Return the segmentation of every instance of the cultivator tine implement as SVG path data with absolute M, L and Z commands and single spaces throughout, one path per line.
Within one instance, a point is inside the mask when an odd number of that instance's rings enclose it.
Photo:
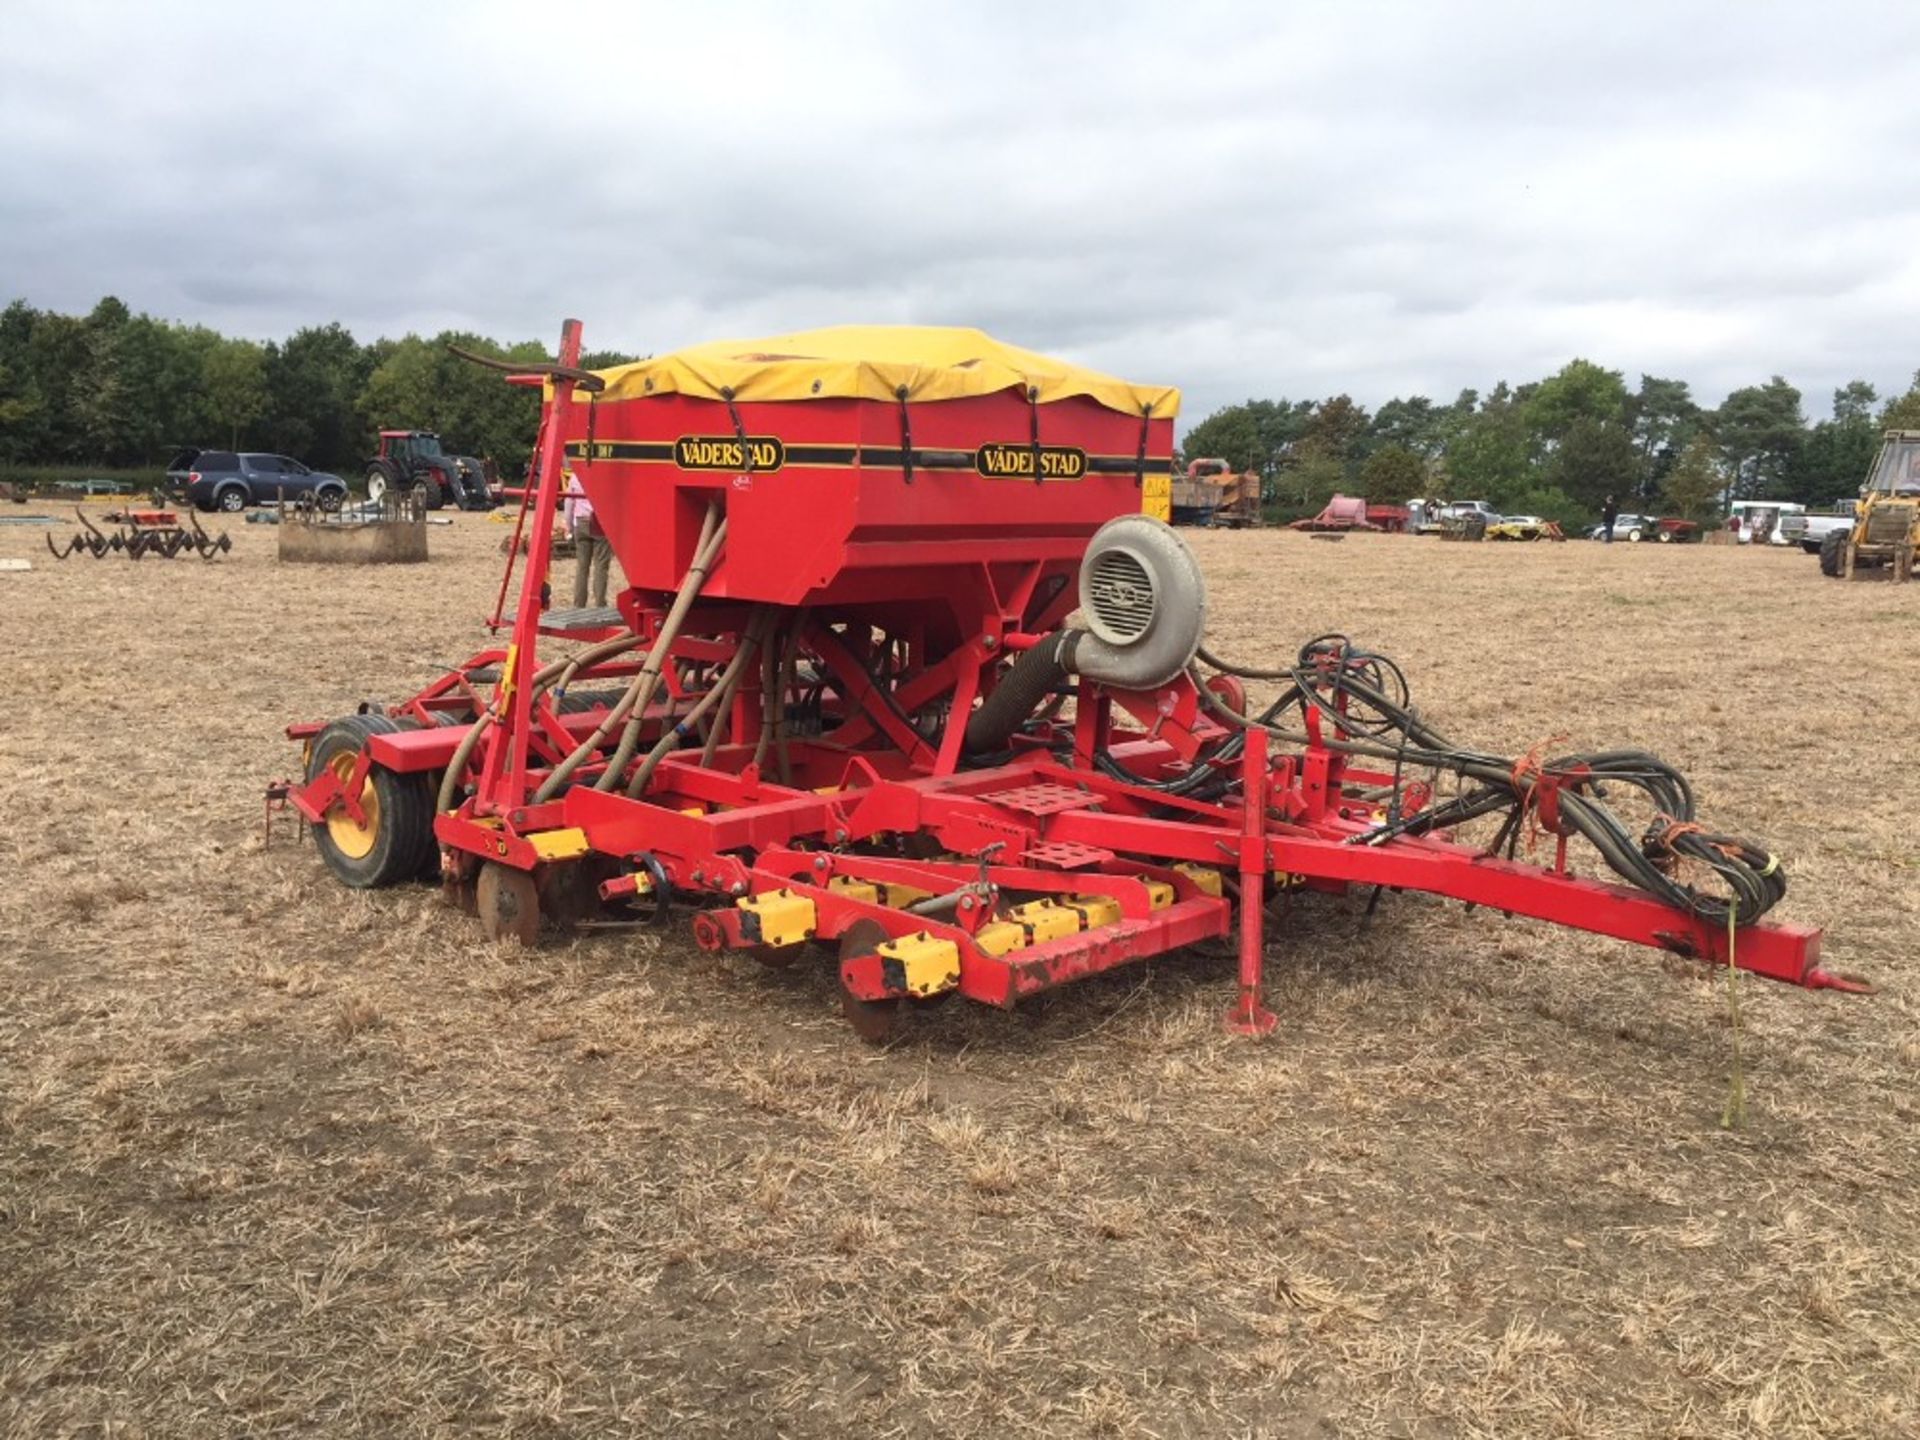
M 111 533 L 93 523 L 82 510 L 75 510 L 81 528 L 63 544 L 56 544 L 51 535 L 44 536 L 49 551 L 55 559 L 64 559 L 83 552 L 98 560 L 111 553 L 122 553 L 135 562 L 151 555 L 168 561 L 191 549 L 205 560 L 233 549 L 228 534 L 210 535 L 190 512 L 187 526 L 182 526 L 170 511 L 143 512 L 106 517 L 117 522 Z
M 196 516 L 189 513 L 189 519 L 193 532 L 191 543 L 202 559 L 210 560 L 217 554 L 228 552 L 232 547 L 231 538 L 223 531 L 217 538 L 209 535 L 200 524 Z
M 85 533 L 78 541 L 96 559 L 102 558 L 110 548 L 117 548 L 117 537 L 111 539 L 89 520 L 81 509 L 76 506 L 76 516 Z

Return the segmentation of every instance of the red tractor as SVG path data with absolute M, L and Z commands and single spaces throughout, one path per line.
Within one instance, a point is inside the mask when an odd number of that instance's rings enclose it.
M 487 510 L 495 505 L 485 461 L 472 457 L 446 454 L 435 432 L 410 430 L 381 430 L 379 454 L 367 462 L 366 478 L 368 498 L 378 503 L 389 494 L 413 494 L 427 509 L 438 510 L 449 504 L 465 510 Z

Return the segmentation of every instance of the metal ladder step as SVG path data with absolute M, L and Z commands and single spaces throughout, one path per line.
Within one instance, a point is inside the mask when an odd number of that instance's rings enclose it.
M 554 609 L 544 612 L 539 620 L 542 633 L 559 634 L 588 631 L 618 630 L 624 626 L 618 610 L 612 607 L 589 607 L 577 609 Z

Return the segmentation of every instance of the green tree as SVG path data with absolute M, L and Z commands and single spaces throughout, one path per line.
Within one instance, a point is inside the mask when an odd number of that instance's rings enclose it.
M 613 350 L 583 352 L 580 363 L 582 368 L 595 371 L 608 369 L 633 363 L 643 358 L 648 358 Z
M 369 428 L 429 429 L 439 432 L 450 449 L 491 458 L 509 471 L 523 465 L 529 453 L 539 413 L 539 392 L 505 384 L 498 373 L 460 359 L 449 352 L 449 344 L 502 359 L 534 361 L 550 358 L 537 341 L 504 346 L 483 337 L 448 331 L 429 341 L 410 335 L 391 347 L 371 372 L 361 393 L 359 409 Z
M 1369 417 L 1366 410 L 1344 394 L 1310 406 L 1293 406 L 1286 413 L 1285 423 L 1299 427 L 1276 464 L 1269 490 L 1274 515 L 1283 518 L 1317 513 L 1331 496 L 1342 491 L 1359 492 L 1359 468 L 1370 448 L 1368 435 Z
M 1250 400 L 1246 406 L 1258 432 L 1261 455 L 1257 468 L 1270 480 L 1292 448 L 1303 437 L 1314 407 L 1310 401 Z
M 1361 490 L 1368 499 L 1383 503 L 1397 503 L 1427 494 L 1428 485 L 1427 465 L 1420 455 L 1400 444 L 1391 443 L 1374 450 L 1361 465 L 1359 480 Z
M 143 314 L 131 319 L 121 341 L 121 365 L 126 384 L 125 412 L 130 463 L 163 464 L 178 446 L 218 443 L 217 425 L 210 416 L 206 379 L 208 356 L 222 341 L 210 328 L 171 325 Z
M 0 459 L 9 461 L 21 458 L 11 453 L 15 438 L 26 430 L 40 410 L 41 400 L 4 361 L 0 361 Z
M 207 351 L 203 360 L 203 382 L 207 399 L 207 419 L 226 434 L 230 448 L 240 448 L 242 434 L 264 414 L 269 400 L 266 377 L 266 358 L 263 346 L 247 340 L 222 339 Z
M 1503 380 L 1491 391 L 1475 412 L 1465 419 L 1445 453 L 1445 492 L 1451 499 L 1483 498 L 1497 507 L 1519 511 L 1511 502 L 1536 486 L 1537 473 L 1533 457 L 1533 439 L 1519 399 Z
M 1275 503 L 1271 508 L 1275 518 L 1286 519 L 1305 517 L 1319 513 L 1331 497 L 1346 487 L 1345 467 L 1339 459 L 1327 453 L 1316 443 L 1306 443 L 1296 447 L 1276 480 Z
M 1839 424 L 1860 423 L 1871 425 L 1877 397 L 1876 389 L 1872 384 L 1863 380 L 1853 380 L 1833 392 L 1833 420 Z
M 1236 469 L 1261 466 L 1266 456 L 1259 428 L 1249 403 L 1224 406 L 1192 427 L 1181 442 L 1181 454 L 1187 459 L 1217 457 L 1225 460 Z
M 373 370 L 367 351 L 338 323 L 299 330 L 282 345 L 267 346 L 267 381 L 270 400 L 269 440 L 276 450 L 300 457 L 316 467 L 352 473 L 372 450 L 372 437 L 357 404 Z
M 1358 467 L 1371 447 L 1368 442 L 1370 417 L 1366 409 L 1343 393 L 1326 399 L 1313 408 L 1302 429 L 1297 443 L 1315 451 L 1319 457 L 1336 461 L 1348 477 L 1357 476 Z
M 1577 424 L 1620 423 L 1624 419 L 1628 398 L 1621 372 L 1606 369 L 1584 359 L 1574 359 L 1554 375 L 1540 382 L 1524 400 L 1526 421 L 1546 450 L 1561 441 Z
M 392 344 L 370 372 L 358 398 L 358 409 L 368 430 L 403 428 L 436 428 L 435 413 L 438 388 L 438 360 L 427 341 L 411 334 Z
M 1903 395 L 1890 400 L 1881 415 L 1879 425 L 1881 429 L 1920 429 L 1920 371 L 1916 371 L 1911 388 Z
M 1665 479 L 1664 492 L 1668 508 L 1684 517 L 1703 522 L 1712 519 L 1719 507 L 1719 500 L 1726 486 L 1726 478 L 1720 466 L 1719 449 L 1712 436 L 1699 431 L 1687 445 Z
M 77 439 L 84 459 L 104 464 L 123 464 L 132 457 L 128 421 L 129 400 L 127 379 L 122 372 L 122 347 L 131 316 L 124 303 L 111 295 L 102 299 L 83 324 L 83 363 L 73 379 L 70 401 Z
M 1731 498 L 1783 497 L 1806 434 L 1800 404 L 1800 392 L 1783 378 L 1775 375 L 1766 385 L 1745 387 L 1730 394 L 1717 412 L 1713 425 L 1731 481 Z
M 1306 402 L 1251 400 L 1221 408 L 1189 429 L 1179 448 L 1184 459 L 1219 457 L 1238 468 L 1252 468 L 1270 480 L 1304 430 L 1312 407 Z
M 1642 374 L 1637 392 L 1627 402 L 1625 413 L 1627 427 L 1641 458 L 1637 492 L 1645 500 L 1660 494 L 1661 483 L 1700 424 L 1701 409 L 1692 399 L 1687 381 Z
M 1642 459 L 1625 426 L 1617 421 L 1583 417 L 1575 420 L 1559 441 L 1546 468 L 1547 483 L 1592 512 L 1600 512 L 1607 497 L 1613 495 L 1620 509 L 1630 508 L 1629 502 L 1638 494 Z
M 23 301 L 13 301 L 0 315 L 0 462 L 16 464 L 41 458 L 46 454 L 47 406 L 30 348 L 36 313 Z
M 31 313 L 31 324 L 26 343 L 25 369 L 46 401 L 34 459 L 76 464 L 89 458 L 75 402 L 89 359 L 88 338 L 84 320 L 48 311 Z
M 1405 399 L 1395 398 L 1384 403 L 1374 414 L 1370 428 L 1373 440 L 1382 447 L 1397 447 L 1422 459 L 1432 459 L 1444 449 L 1447 438 L 1447 412 L 1434 406 L 1429 398 L 1417 395 Z
M 1794 456 L 1787 484 L 1793 498 L 1815 505 L 1829 505 L 1856 494 L 1876 453 L 1880 439 L 1873 412 L 1877 397 L 1873 386 L 1857 379 L 1834 391 L 1832 419 L 1816 423 Z

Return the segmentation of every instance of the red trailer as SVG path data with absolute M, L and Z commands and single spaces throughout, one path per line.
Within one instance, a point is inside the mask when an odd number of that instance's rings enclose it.
M 1292 522 L 1290 528 L 1315 533 L 1340 533 L 1354 530 L 1371 531 L 1403 532 L 1407 529 L 1410 513 L 1407 506 L 1371 503 L 1364 499 L 1335 494 L 1317 515 Z
M 1318 533 L 1338 533 L 1356 530 L 1367 531 L 1385 528 L 1374 520 L 1373 507 L 1363 498 L 1335 494 L 1316 516 L 1291 521 L 1290 529 Z
M 577 371 L 579 327 L 568 322 L 557 366 L 533 367 L 548 389 L 526 522 L 533 528 L 509 644 L 489 649 L 400 704 L 287 730 L 305 745 L 305 777 L 290 793 L 337 877 L 359 887 L 434 875 L 494 936 L 534 940 L 543 921 L 610 904 L 660 919 L 685 910 L 699 944 L 789 965 L 820 944 L 835 954 L 844 1010 L 863 1037 L 886 1038 L 908 1008 L 954 993 L 997 1006 L 1111 967 L 1237 932 L 1241 973 L 1229 1025 L 1260 1033 L 1274 1022 L 1259 1000 L 1266 901 L 1286 889 L 1419 889 L 1817 988 L 1857 985 L 1820 967 L 1820 932 L 1761 919 L 1786 888 L 1779 862 L 1757 843 L 1704 829 L 1676 772 L 1640 752 L 1502 759 L 1452 745 L 1413 712 L 1397 665 L 1341 637 L 1319 637 L 1272 671 L 1235 666 L 1204 648 L 1205 578 L 1177 533 L 1138 512 L 1144 479 L 1168 473 L 1177 391 L 1117 381 L 962 330 L 843 329 L 711 345 L 599 373 Z M 631 583 L 613 608 L 542 610 L 550 529 L 564 466 L 580 476 Z M 1660 818 L 1636 836 L 1610 810 L 1602 791 L 1645 795 Z M 1589 842 L 1612 880 L 1575 873 L 1574 841 Z M 1547 836 L 1548 864 L 1519 858 L 1521 836 Z M 1247 685 L 1277 685 L 1279 697 L 1253 706 Z
M 1366 506 L 1366 518 L 1369 524 L 1379 529 L 1394 533 L 1403 533 L 1408 529 L 1411 513 L 1407 505 L 1369 502 Z

